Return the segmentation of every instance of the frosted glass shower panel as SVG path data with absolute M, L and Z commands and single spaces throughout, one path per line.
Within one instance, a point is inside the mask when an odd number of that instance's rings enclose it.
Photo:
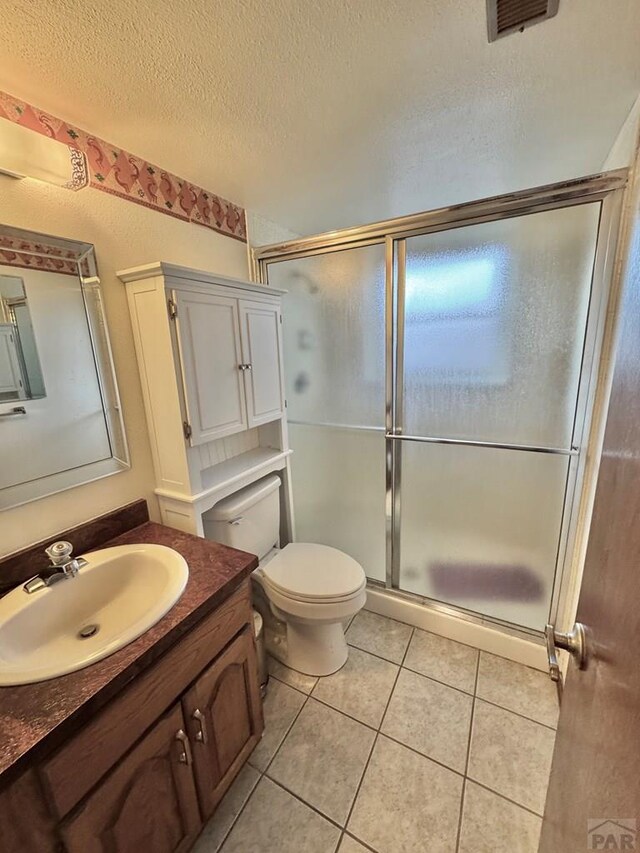
M 345 552 L 361 563 L 368 577 L 383 581 L 385 576 L 385 433 L 290 424 L 289 431 L 294 453 L 292 457 L 292 476 L 297 540 L 333 546 Z
M 406 242 L 404 374 L 404 432 L 408 434 L 566 448 L 570 447 L 580 375 L 600 209 L 597 202 L 469 226 L 410 238 Z
M 401 535 L 400 540 L 400 587 L 404 590 L 524 627 L 541 631 L 548 618 L 561 526 L 563 503 L 568 470 L 568 456 L 480 447 L 441 445 L 402 441 Z
M 385 409 L 384 390 L 385 366 L 385 245 L 373 245 L 269 264 L 268 268 L 269 284 L 288 290 L 283 302 L 284 328 L 284 351 L 286 370 L 288 413 L 289 419 L 317 423 L 333 423 L 357 426 L 383 426 Z

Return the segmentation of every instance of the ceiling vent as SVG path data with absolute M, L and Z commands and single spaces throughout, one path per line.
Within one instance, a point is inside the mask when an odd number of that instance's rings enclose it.
M 490 42 L 517 31 L 522 32 L 525 28 L 555 16 L 558 12 L 559 0 L 487 0 L 488 34 Z

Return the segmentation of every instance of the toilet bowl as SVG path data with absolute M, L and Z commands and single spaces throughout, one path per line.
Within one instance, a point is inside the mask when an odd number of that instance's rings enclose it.
M 329 675 L 342 667 L 348 658 L 348 648 L 344 634 L 344 623 L 364 606 L 366 598 L 366 577 L 361 565 L 345 553 L 325 545 L 295 542 L 277 550 L 280 510 L 279 495 L 280 479 L 271 475 L 221 501 L 203 516 L 204 531 L 207 538 L 256 554 L 262 561 L 253 574 L 256 604 L 264 619 L 267 650 L 282 663 L 299 672 L 314 676 Z

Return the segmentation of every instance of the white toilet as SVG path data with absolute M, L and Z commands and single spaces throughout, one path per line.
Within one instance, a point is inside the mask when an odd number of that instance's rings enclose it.
M 271 475 L 225 498 L 203 516 L 204 530 L 206 538 L 258 555 L 261 563 L 253 575 L 257 588 L 257 596 L 269 605 L 261 608 L 265 624 L 265 638 L 268 651 L 285 665 L 302 673 L 315 676 L 329 675 L 342 667 L 347 660 L 348 649 L 342 624 L 363 607 L 366 599 L 366 578 L 362 566 L 343 552 L 327 546 L 308 543 L 291 543 L 280 550 L 275 547 L 279 540 L 280 506 L 279 494 L 280 480 L 277 475 Z

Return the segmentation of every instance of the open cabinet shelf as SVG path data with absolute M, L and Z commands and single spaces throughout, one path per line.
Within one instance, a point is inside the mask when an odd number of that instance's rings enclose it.
M 212 492 L 216 492 L 228 486 L 237 486 L 245 479 L 252 481 L 258 478 L 262 473 L 267 474 L 282 467 L 282 462 L 290 455 L 291 451 L 260 447 L 241 454 L 202 471 L 202 483 L 203 489 L 198 498 L 203 498 Z

